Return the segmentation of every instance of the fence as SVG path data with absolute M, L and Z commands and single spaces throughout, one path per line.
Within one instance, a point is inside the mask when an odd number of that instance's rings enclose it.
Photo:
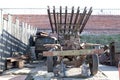
M 21 22 L 17 19 L 13 20 L 12 17 L 12 15 L 8 14 L 6 18 L 3 18 L 3 12 L 4 11 L 0 10 L 0 72 L 3 72 L 5 69 L 5 62 L 6 58 L 11 56 L 12 54 L 12 52 L 21 52 L 25 53 L 27 48 L 28 48 L 29 39 L 30 35 L 35 35 L 37 30 L 36 28 L 31 26 L 32 25 L 26 24 L 28 23 Z

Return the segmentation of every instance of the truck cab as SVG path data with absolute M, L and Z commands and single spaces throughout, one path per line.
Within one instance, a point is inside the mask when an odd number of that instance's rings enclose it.
M 35 48 L 36 58 L 43 57 L 42 55 L 43 51 L 48 51 L 52 48 L 50 46 L 46 46 L 48 45 L 57 44 L 57 39 L 54 37 L 49 36 L 47 33 L 45 33 L 41 32 L 37 34 L 35 40 Z

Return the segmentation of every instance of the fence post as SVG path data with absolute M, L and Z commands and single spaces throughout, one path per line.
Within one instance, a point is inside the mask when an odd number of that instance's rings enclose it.
M 27 28 L 28 24 L 26 22 L 25 25 L 25 35 L 24 33 L 25 37 L 25 44 L 27 44 Z
M 15 25 L 14 30 L 15 28 L 14 32 L 15 30 L 14 37 L 17 37 L 17 30 L 16 19 L 15 21 Z
M 19 39 L 19 21 L 20 20 L 16 19 L 16 38 Z
M 30 25 L 28 25 L 27 28 L 27 41 L 26 39 L 28 45 L 29 42 L 28 42 L 30 35 Z
M 29 38 L 31 33 L 30 30 L 31 30 L 31 26 L 29 24 L 28 26 L 28 40 Z
M 21 39 L 24 44 L 25 42 L 25 34 L 24 36 L 25 30 L 25 24 L 26 23 L 22 22 L 22 35 L 21 33 L 22 37 L 21 38 L 23 39 Z
M 11 35 L 12 33 L 12 17 L 9 13 L 8 15 L 8 31 Z
M 34 34 L 38 33 L 37 32 L 37 28 L 35 28 L 35 30 Z
M 32 25 L 32 33 L 34 36 L 34 31 L 35 29 Z
M 2 9 L 0 9 L 0 36 L 2 34 L 3 26 L 3 16 Z
M 22 26 L 19 25 L 19 40 L 22 41 Z
M 30 35 L 33 35 L 33 27 L 31 25 L 30 30 Z
M 16 36 L 16 26 L 13 22 L 12 24 L 12 34 L 15 38 Z

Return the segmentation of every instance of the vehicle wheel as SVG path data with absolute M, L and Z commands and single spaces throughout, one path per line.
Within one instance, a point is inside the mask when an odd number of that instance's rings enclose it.
M 52 56 L 48 56 L 47 59 L 47 68 L 48 72 L 53 72 L 53 57 Z
M 90 59 L 89 64 L 90 71 L 92 76 L 96 74 L 97 74 L 98 70 L 98 63 L 99 65 L 98 55 L 97 54 L 93 54 L 92 56 L 91 54 L 89 61 Z
M 39 55 L 38 58 L 38 60 L 42 60 L 44 58 L 43 55 Z
M 53 66 L 56 66 L 57 64 L 57 56 L 54 56 L 53 59 Z

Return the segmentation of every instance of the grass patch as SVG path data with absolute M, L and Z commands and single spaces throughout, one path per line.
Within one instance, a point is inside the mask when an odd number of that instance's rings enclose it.
M 120 34 L 116 34 L 108 35 L 103 34 L 99 35 L 87 35 L 83 34 L 85 35 L 81 35 L 81 41 L 83 42 L 96 43 L 101 44 L 105 45 L 103 44 L 108 44 L 114 41 L 115 42 L 119 42 L 120 40 Z

